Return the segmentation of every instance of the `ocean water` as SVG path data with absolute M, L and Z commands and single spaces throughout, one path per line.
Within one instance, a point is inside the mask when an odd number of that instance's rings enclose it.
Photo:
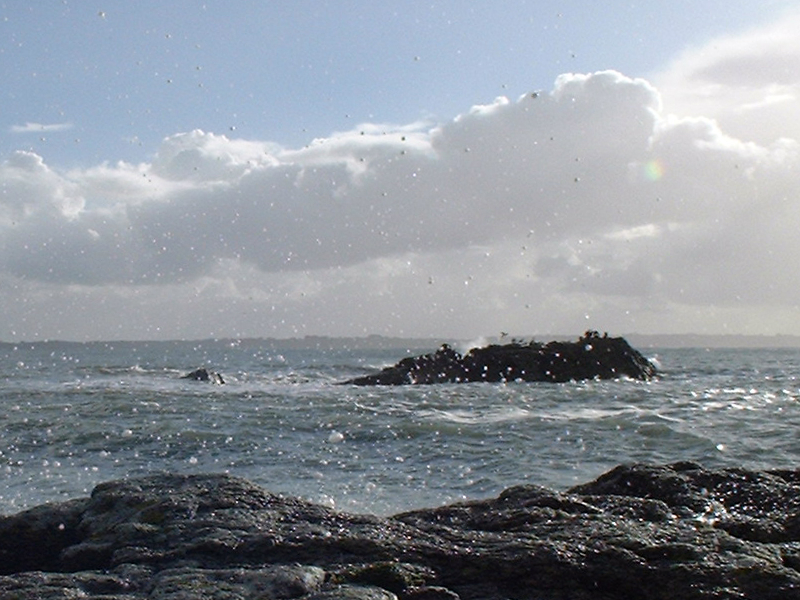
M 495 495 L 512 484 L 531 483 L 562 489 L 594 478 L 617 464 L 636 461 L 661 463 L 692 459 L 709 467 L 792 468 L 800 466 L 800 349 L 670 349 L 642 351 L 661 368 L 655 381 L 594 381 L 559 384 L 461 384 L 405 387 L 359 387 L 336 385 L 342 380 L 379 369 L 407 356 L 433 351 L 435 347 L 384 349 L 295 349 L 256 340 L 245 341 L 0 344 L 0 514 L 13 513 L 40 504 L 87 495 L 99 482 L 157 472 L 226 472 L 247 478 L 272 491 L 295 495 L 346 511 L 382 514 Z M 222 386 L 180 379 L 182 375 L 202 365 L 221 372 L 227 381 Z

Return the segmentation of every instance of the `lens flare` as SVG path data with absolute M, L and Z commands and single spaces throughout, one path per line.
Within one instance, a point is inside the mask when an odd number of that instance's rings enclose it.
M 647 162 L 644 166 L 644 175 L 647 180 L 652 181 L 659 181 L 664 175 L 665 169 L 663 163 L 659 159 L 655 159 Z

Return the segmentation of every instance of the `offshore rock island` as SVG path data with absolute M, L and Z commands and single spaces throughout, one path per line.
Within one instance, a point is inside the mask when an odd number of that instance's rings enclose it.
M 656 373 L 655 366 L 640 353 L 629 345 L 625 338 L 600 335 L 594 331 L 588 331 L 575 342 L 553 341 L 544 344 L 533 341 L 527 343 L 517 342 L 501 345 L 495 344 L 472 349 L 463 355 L 446 344 L 434 353 L 404 359 L 392 366 L 375 373 L 348 380 L 345 384 L 366 386 L 373 385 L 401 385 L 474 382 L 561 382 L 594 379 L 614 379 L 622 377 L 643 380 L 651 379 Z
M 273 494 L 246 480 L 227 475 L 157 475 L 99 484 L 89 497 L 41 506 L 0 519 L 0 598 L 115 600 L 173 599 L 432 600 L 650 599 L 655 600 L 788 600 L 800 598 L 800 471 L 708 470 L 695 463 L 684 462 L 661 466 L 637 464 L 617 467 L 595 480 L 562 492 L 534 485 L 511 487 L 493 498 L 407 512 L 388 517 L 349 514 L 297 498 Z

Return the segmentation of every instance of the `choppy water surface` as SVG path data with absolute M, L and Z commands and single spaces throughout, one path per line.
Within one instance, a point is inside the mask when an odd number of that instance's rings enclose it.
M 100 481 L 155 472 L 227 472 L 248 478 L 273 491 L 295 494 L 345 510 L 385 514 L 467 498 L 487 497 L 515 483 L 534 483 L 562 489 L 591 479 L 621 462 L 695 460 L 709 466 L 798 467 L 800 446 L 796 432 L 800 419 L 800 350 L 668 350 L 644 352 L 657 360 L 662 375 L 652 382 L 616 381 L 557 384 L 477 384 L 360 388 L 335 383 L 395 362 L 404 356 L 433 350 L 282 350 L 257 341 L 229 342 L 51 344 L 0 344 L 0 513 L 11 513 L 45 502 L 86 495 Z M 199 365 L 221 370 L 227 382 L 223 387 L 178 378 Z

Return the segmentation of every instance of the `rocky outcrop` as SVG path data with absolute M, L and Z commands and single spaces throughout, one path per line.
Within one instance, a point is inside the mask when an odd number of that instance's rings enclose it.
M 197 381 L 208 382 L 218 384 L 225 384 L 223 377 L 219 373 L 203 368 L 199 368 L 181 377 L 183 379 L 187 379 Z
M 535 342 L 494 345 L 472 349 L 463 356 L 446 344 L 434 353 L 405 359 L 377 373 L 355 378 L 343 383 L 354 385 L 392 385 L 479 382 L 503 382 L 514 381 L 537 382 L 560 382 L 591 379 L 613 379 L 623 377 L 646 380 L 654 376 L 656 372 L 654 365 L 628 344 L 625 338 L 602 336 L 590 330 L 575 342 L 554 341 L 544 344 Z
M 0 520 L 0 598 L 119 600 L 216 598 L 261 600 L 277 598 L 422 600 L 445 599 L 605 599 L 701 600 L 720 599 L 786 600 L 800 597 L 800 471 L 708 470 L 690 462 L 663 466 L 620 466 L 591 482 L 562 492 L 531 485 L 509 488 L 495 498 L 403 513 L 388 518 L 343 513 L 295 498 L 274 495 L 242 479 L 223 475 L 162 475 L 100 484 L 89 498 L 38 507 Z

